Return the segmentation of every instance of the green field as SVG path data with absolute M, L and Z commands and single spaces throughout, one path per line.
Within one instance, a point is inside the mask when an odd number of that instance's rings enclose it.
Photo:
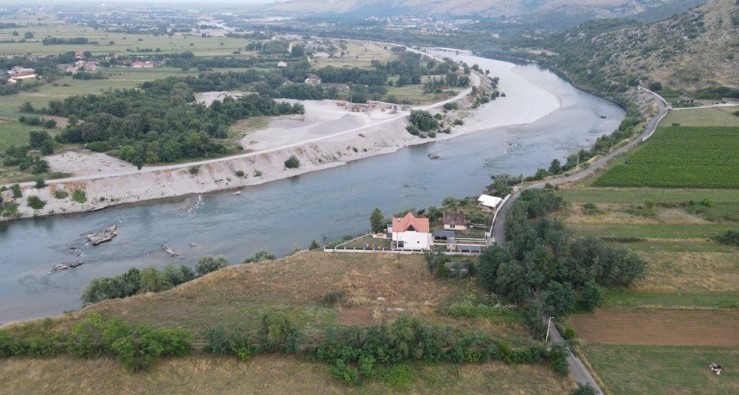
M 590 343 L 581 346 L 587 359 L 605 385 L 607 392 L 614 394 L 722 394 L 739 393 L 739 371 L 733 367 L 739 366 L 739 347 L 675 346 L 654 346 L 610 345 Z M 708 367 L 711 362 L 719 363 L 728 368 L 719 377 L 710 373 Z
M 13 145 L 18 147 L 29 144 L 29 131 L 39 129 L 39 127 L 33 127 L 17 122 L 12 121 L 0 124 L 0 151 L 3 151 Z
M 737 228 L 737 224 L 655 224 L 651 223 L 643 224 L 568 224 L 568 227 L 580 233 L 596 237 L 629 237 L 654 239 L 706 239 Z
M 594 182 L 594 186 L 627 187 L 700 188 L 739 188 L 739 132 L 739 127 L 724 128 L 720 127 L 669 127 L 657 131 L 653 137 L 628 156 L 622 164 L 615 165 Z
M 739 127 L 739 116 L 733 115 L 733 112 L 739 110 L 739 106 L 731 107 L 716 107 L 710 108 L 682 109 L 674 111 L 670 111 L 662 122 L 662 125 L 671 125 L 676 123 L 682 126 L 712 126 Z
M 657 203 L 683 203 L 691 200 L 698 201 L 708 198 L 712 199 L 716 204 L 738 202 L 739 191 L 722 189 L 668 189 L 646 188 L 576 188 L 562 189 L 556 193 L 568 202 L 577 203 L 635 204 L 640 204 L 647 200 Z
M 54 55 L 69 51 L 90 51 L 94 56 L 107 55 L 111 53 L 133 55 L 151 55 L 157 53 L 173 53 L 190 51 L 199 56 L 232 56 L 234 51 L 241 51 L 241 56 L 245 56 L 249 53 L 244 50 L 246 45 L 253 40 L 224 37 L 201 37 L 197 34 L 166 36 L 156 36 L 149 34 L 131 34 L 110 32 L 79 26 L 73 26 L 65 25 L 61 22 L 55 24 L 28 26 L 0 30 L 0 41 L 19 40 L 25 31 L 34 32 L 34 38 L 21 42 L 6 42 L 0 43 L 0 54 L 9 55 L 23 55 L 29 53 L 36 55 Z M 62 38 L 84 37 L 98 44 L 66 45 L 44 45 L 41 40 L 48 36 Z M 20 37 L 11 36 L 14 29 L 21 33 Z M 160 52 L 153 52 L 158 48 Z
M 604 294 L 604 307 L 633 308 L 697 308 L 720 309 L 735 309 L 739 308 L 739 293 L 668 293 L 646 292 L 615 290 L 607 290 Z

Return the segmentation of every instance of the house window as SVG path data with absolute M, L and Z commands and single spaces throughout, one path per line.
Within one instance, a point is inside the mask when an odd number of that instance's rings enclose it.
M 455 224 L 451 224 L 450 227 L 450 228 L 454 229 L 455 228 Z
M 404 248 L 404 241 L 398 241 L 397 244 L 398 248 Z

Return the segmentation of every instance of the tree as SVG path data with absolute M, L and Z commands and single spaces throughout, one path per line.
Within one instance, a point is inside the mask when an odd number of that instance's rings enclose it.
M 562 169 L 561 170 L 561 165 L 559 160 L 555 159 L 551 162 L 549 169 L 549 173 L 555 175 L 560 173 Z
M 214 271 L 227 267 L 229 263 L 226 257 L 222 255 L 219 255 L 215 257 L 207 256 L 201 257 L 196 267 L 196 272 L 201 276 Z
M 661 91 L 663 88 L 661 82 L 655 81 L 657 82 L 651 82 L 649 85 L 649 89 L 656 92 Z
M 603 297 L 602 292 L 598 285 L 591 279 L 590 281 L 586 282 L 581 293 L 581 297 L 580 301 L 583 308 L 588 311 L 593 311 L 601 305 Z
M 300 167 L 300 162 L 298 158 L 294 155 L 291 155 L 289 159 L 287 159 L 284 163 L 285 167 L 289 169 L 298 168 Z
M 379 233 L 383 231 L 385 227 L 386 222 L 384 216 L 379 208 L 375 208 L 370 216 L 370 220 L 371 228 L 374 233 Z
M 24 33 L 24 38 L 27 39 L 32 39 L 34 37 L 34 33 L 29 31 L 28 31 Z
M 558 317 L 563 317 L 568 315 L 574 311 L 576 302 L 576 294 L 570 283 L 565 283 L 563 284 L 552 280 L 547 287 L 547 294 L 545 300 L 547 311 L 552 315 Z

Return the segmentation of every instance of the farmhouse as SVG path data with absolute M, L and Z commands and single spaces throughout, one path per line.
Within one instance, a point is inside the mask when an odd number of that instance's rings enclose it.
M 430 224 L 428 218 L 417 218 L 410 212 L 400 219 L 393 216 L 390 231 L 392 235 L 392 244 L 394 248 L 406 250 L 428 250 L 433 243 L 430 231 Z
M 478 206 L 484 211 L 494 213 L 499 207 L 503 201 L 503 199 L 498 197 L 482 194 L 478 199 Z
M 451 230 L 464 231 L 468 228 L 466 228 L 465 216 L 463 212 L 443 212 L 443 225 L 445 230 Z
M 281 61 L 277 63 L 277 67 L 280 68 L 285 68 L 287 67 L 287 63 L 283 61 Z
M 307 77 L 304 82 L 307 84 L 312 85 L 318 85 L 322 82 L 320 77 L 314 74 L 312 74 Z

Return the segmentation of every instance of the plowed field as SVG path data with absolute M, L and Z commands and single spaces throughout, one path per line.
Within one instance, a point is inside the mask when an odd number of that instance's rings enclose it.
M 680 310 L 658 309 L 651 310 L 599 309 L 596 313 L 575 315 L 572 318 L 572 324 L 579 337 L 587 341 L 616 344 L 691 345 L 708 345 L 715 346 L 739 344 L 739 310 Z

